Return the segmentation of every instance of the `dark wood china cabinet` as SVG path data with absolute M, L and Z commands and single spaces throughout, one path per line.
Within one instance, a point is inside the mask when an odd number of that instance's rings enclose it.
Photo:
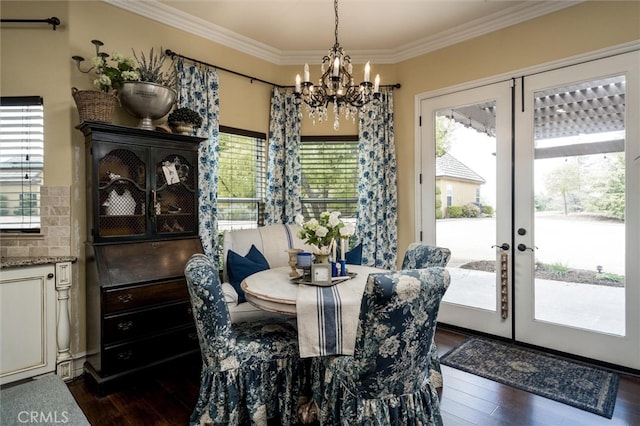
M 85 122 L 77 127 L 85 135 L 87 186 L 87 226 L 88 230 L 86 300 L 87 322 L 87 357 L 85 371 L 96 384 L 99 393 L 105 393 L 120 379 L 129 377 L 148 368 L 197 352 L 199 348 L 183 268 L 191 255 L 203 251 L 198 235 L 198 145 L 204 139 L 194 137 L 94 122 Z

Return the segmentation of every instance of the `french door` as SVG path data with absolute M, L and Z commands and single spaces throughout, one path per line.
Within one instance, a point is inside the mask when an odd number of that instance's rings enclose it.
M 510 82 L 502 82 L 481 87 L 422 100 L 422 141 L 420 157 L 422 174 L 420 218 L 423 240 L 448 248 L 453 252 L 449 265 L 451 283 L 440 308 L 439 321 L 506 337 L 511 337 L 510 303 L 511 283 L 511 266 L 502 269 L 502 259 L 511 257 L 511 199 L 511 92 Z
M 640 318 L 638 309 L 640 298 L 639 262 L 640 258 L 640 159 L 638 87 L 639 56 L 637 52 L 525 77 L 523 95 L 516 103 L 515 198 L 515 300 L 516 312 L 514 336 L 520 341 L 633 368 L 640 369 Z
M 422 174 L 419 214 L 423 240 L 453 250 L 449 269 L 453 278 L 441 306 L 439 321 L 543 347 L 636 369 L 640 368 L 640 202 L 640 149 L 638 97 L 639 54 L 635 52 L 444 95 L 428 97 L 420 101 L 420 170 Z

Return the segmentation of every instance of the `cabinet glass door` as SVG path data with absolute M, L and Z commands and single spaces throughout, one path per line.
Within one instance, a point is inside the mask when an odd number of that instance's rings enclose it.
M 146 208 L 146 198 L 147 188 L 146 179 L 145 151 L 140 150 L 124 149 L 116 145 L 104 144 L 98 152 L 97 182 L 98 200 L 98 212 L 96 223 L 98 237 L 106 238 L 113 237 L 143 235 L 147 233 Z
M 157 234 L 197 234 L 197 212 L 196 169 L 194 165 L 196 158 L 195 152 L 164 152 L 159 153 L 160 159 L 156 163 L 155 186 L 152 195 L 155 230 Z

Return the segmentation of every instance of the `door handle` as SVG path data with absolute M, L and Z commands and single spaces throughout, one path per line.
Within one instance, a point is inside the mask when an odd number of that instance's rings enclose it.
M 517 249 L 522 252 L 523 252 L 526 250 L 530 250 L 533 252 L 535 247 L 535 249 L 539 248 L 537 246 L 531 247 L 527 247 L 526 245 L 521 243 L 522 244 L 518 244 Z
M 507 243 L 503 243 L 500 245 L 492 245 L 491 247 L 493 248 L 498 247 L 503 250 L 506 251 L 510 249 L 510 245 Z

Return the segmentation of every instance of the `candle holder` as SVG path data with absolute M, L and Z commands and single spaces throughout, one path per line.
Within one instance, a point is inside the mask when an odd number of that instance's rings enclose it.
M 338 264 L 334 261 L 332 261 L 331 264 L 332 277 L 338 277 L 339 275 L 337 265 Z
M 340 275 L 341 276 L 345 276 L 349 275 L 347 273 L 346 260 L 341 260 L 340 263 L 341 268 Z
M 302 249 L 287 249 L 286 251 L 289 255 L 289 261 L 288 263 L 291 268 L 291 271 L 289 272 L 289 276 L 293 278 L 297 278 L 300 274 L 298 273 L 296 265 L 297 265 L 297 255 L 303 251 Z

